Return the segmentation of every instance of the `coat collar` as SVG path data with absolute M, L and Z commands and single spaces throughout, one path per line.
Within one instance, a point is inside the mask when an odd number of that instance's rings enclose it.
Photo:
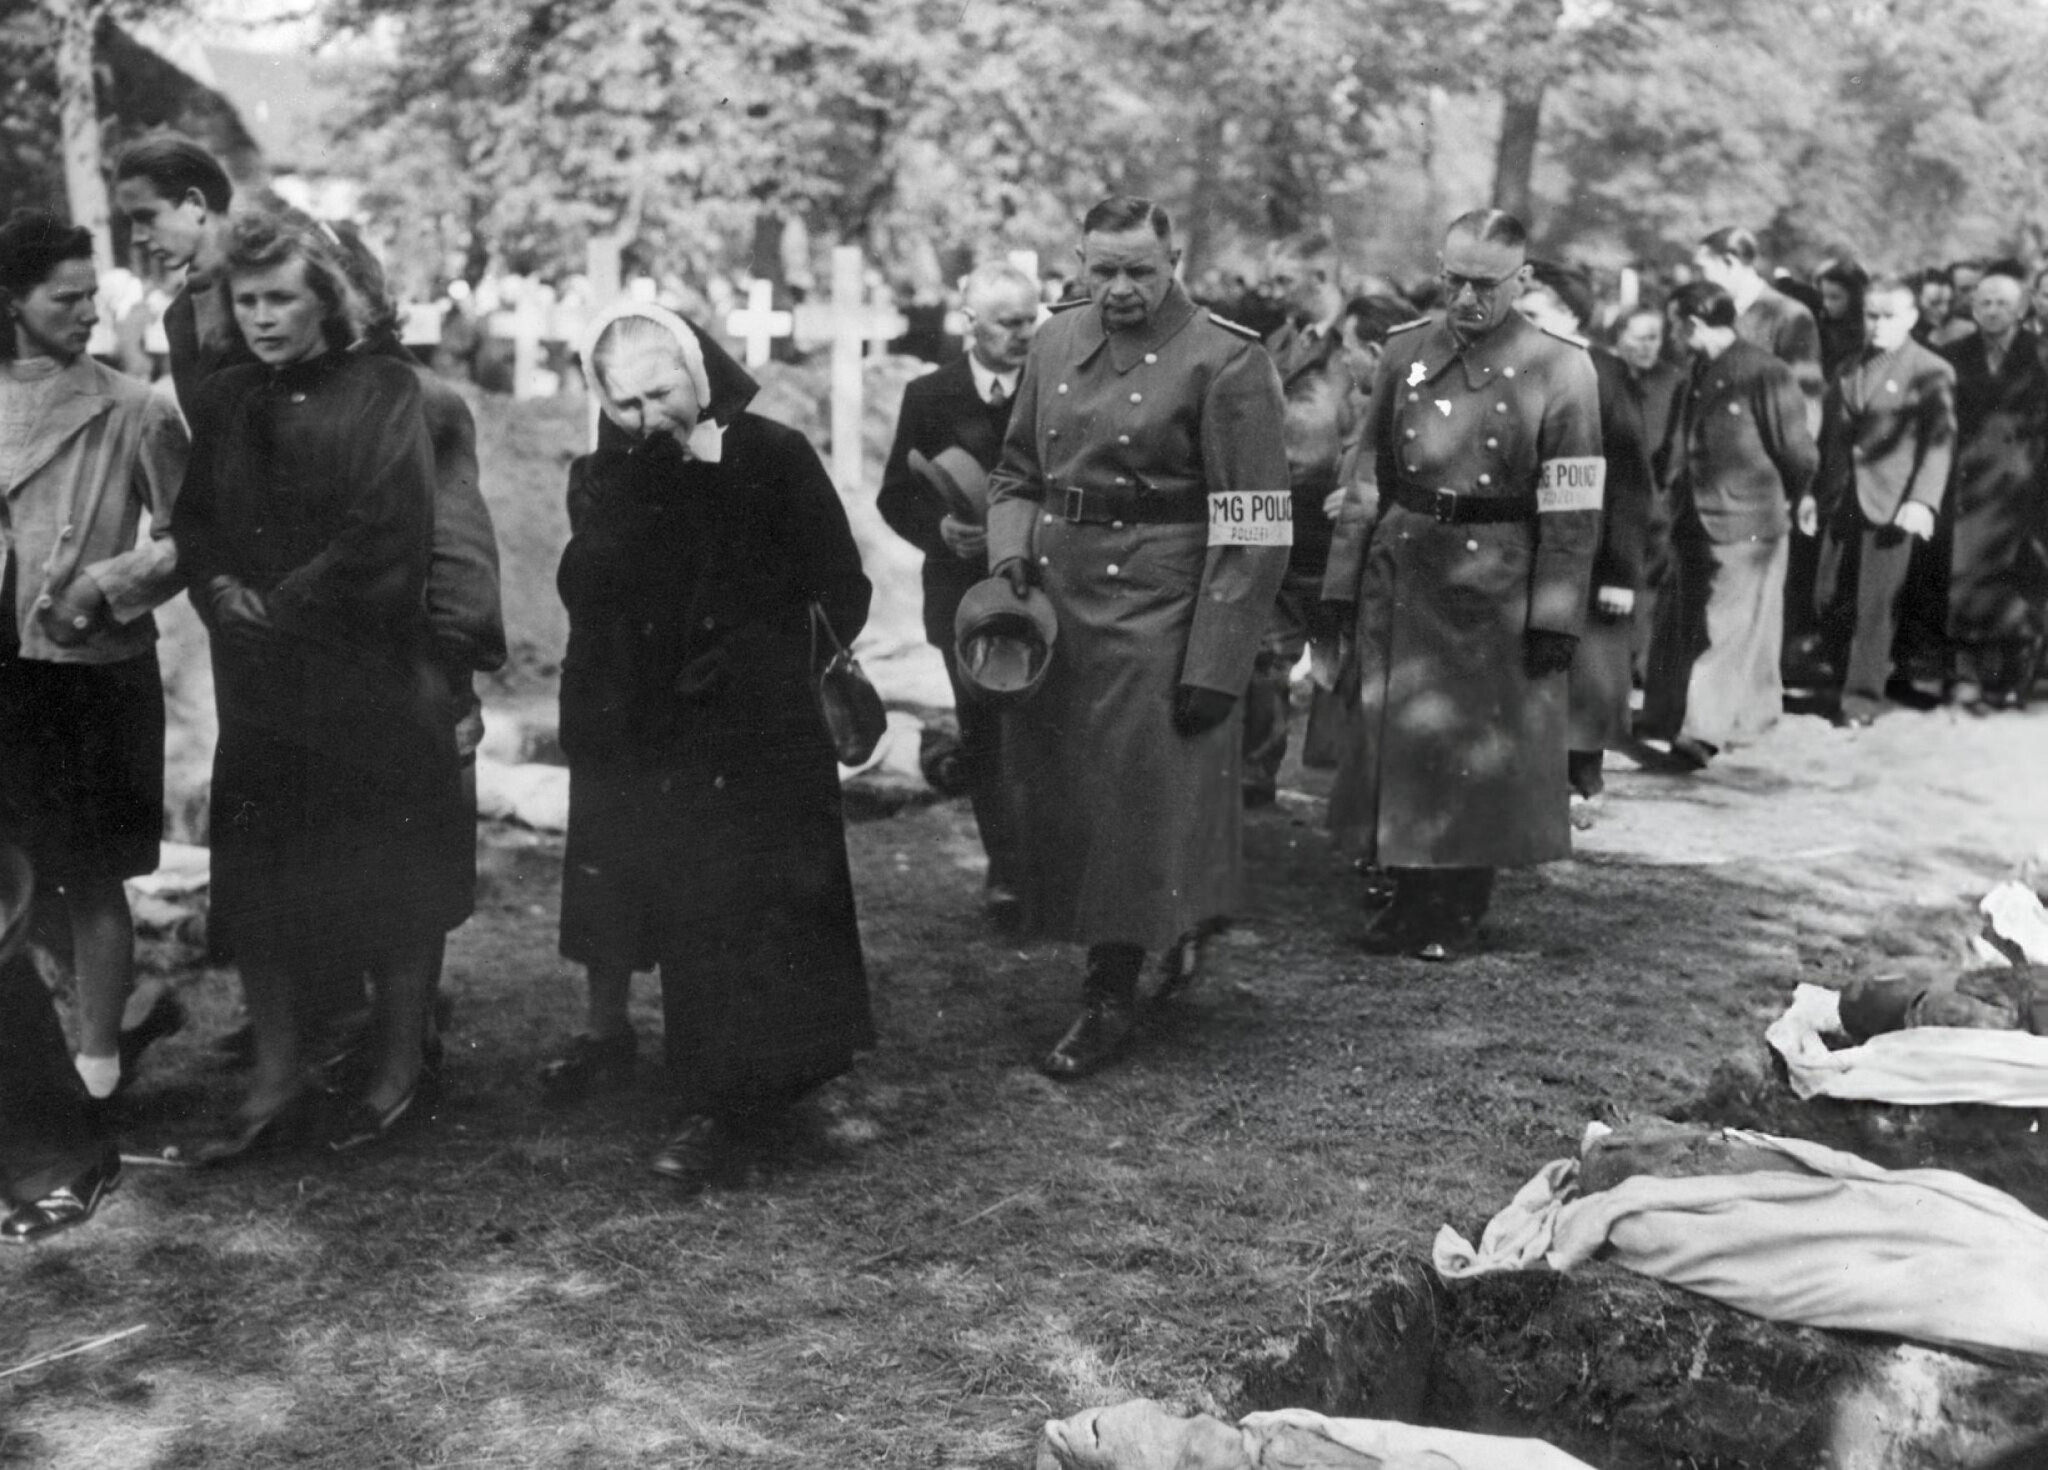
M 1077 325 L 1079 361 L 1085 362 L 1107 343 L 1112 365 L 1118 374 L 1127 373 L 1194 321 L 1197 309 L 1179 282 L 1171 283 L 1165 298 L 1143 326 L 1133 330 L 1111 334 L 1104 329 L 1099 308 L 1093 305 L 1078 308 L 1080 319 Z
M 1468 344 L 1462 342 L 1441 316 L 1426 330 L 1415 363 L 1423 369 L 1419 377 L 1411 365 L 1404 385 L 1413 386 L 1433 382 L 1454 364 L 1462 364 L 1462 373 L 1467 390 L 1477 392 L 1501 376 L 1511 375 L 1530 334 L 1539 331 L 1517 313 L 1512 313 L 1486 335 Z
M 34 427 L 18 480 L 7 490 L 10 495 L 54 459 L 67 442 L 95 420 L 112 410 L 115 401 L 101 380 L 101 367 L 84 353 L 56 375 L 57 385 L 48 409 Z

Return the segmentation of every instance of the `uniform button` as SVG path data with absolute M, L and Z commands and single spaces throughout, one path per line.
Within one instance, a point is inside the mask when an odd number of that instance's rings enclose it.
M 303 392 L 294 392 L 290 397 L 290 401 L 295 404 L 306 402 L 306 394 Z
M 1490 475 L 1483 474 L 1478 477 L 1478 484 L 1481 486 L 1487 486 L 1492 483 Z
M 1469 539 L 1466 543 L 1466 549 L 1469 551 L 1477 551 L 1480 545 L 1476 539 Z
M 702 621 L 702 626 L 707 630 L 713 629 L 716 626 L 715 619 L 707 616 Z
M 1516 374 L 1516 369 L 1511 366 L 1503 369 L 1503 377 L 1510 379 L 1514 378 Z
M 1112 563 L 1107 566 L 1106 570 L 1108 575 L 1115 576 L 1119 574 L 1119 568 L 1117 564 Z
M 1114 530 L 1120 530 L 1124 529 L 1124 523 L 1120 520 L 1116 520 L 1111 523 Z
M 1039 564 L 1042 566 L 1049 566 L 1050 562 L 1049 556 L 1042 555 L 1039 559 Z
M 1119 476 L 1115 478 L 1114 483 L 1119 486 L 1126 486 L 1129 482 L 1126 477 Z
M 648 622 L 643 625 L 642 632 L 644 636 L 652 636 L 656 630 L 656 625 L 652 622 Z
M 723 789 L 726 784 L 726 779 L 722 774 L 714 778 L 713 785 L 715 789 Z
M 1069 385 L 1063 382 L 1057 385 L 1056 392 L 1063 395 L 1069 393 Z
M 1411 462 L 1406 464 L 1407 471 L 1412 474 L 1417 472 L 1417 466 Z
M 1149 365 L 1158 363 L 1158 354 L 1149 352 L 1144 355 L 1144 362 Z
M 1058 439 L 1060 431 L 1055 428 L 1047 430 L 1049 439 Z
M 1043 515 L 1042 520 L 1044 524 L 1052 524 L 1054 517 L 1050 513 Z
M 1490 437 L 1485 440 L 1486 446 L 1489 449 L 1498 447 L 1498 438 Z
M 1121 445 L 1129 445 L 1131 441 L 1129 434 L 1118 435 L 1118 443 Z
M 1504 402 L 1497 402 L 1495 410 L 1497 413 L 1504 414 L 1508 411 L 1508 405 Z
M 1414 391 L 1410 391 L 1407 396 L 1408 402 L 1419 402 L 1420 394 Z
M 77 615 L 72 620 L 72 626 L 76 629 L 82 631 L 86 629 L 89 625 L 90 619 L 84 615 Z
M 47 609 L 53 605 L 53 598 L 48 595 L 43 595 L 38 598 L 36 605 L 39 609 Z
M 1144 396 L 1139 392 L 1134 392 L 1130 394 L 1130 402 L 1137 404 L 1142 402 Z
M 74 527 L 71 525 L 65 525 L 59 533 L 59 540 L 68 540 L 74 533 Z
M 1405 431 L 1405 438 L 1412 441 L 1417 438 L 1417 431 L 1413 429 L 1409 429 Z
M 1728 412 L 1732 415 L 1739 415 L 1741 411 L 1740 405 L 1732 403 L 1728 406 Z

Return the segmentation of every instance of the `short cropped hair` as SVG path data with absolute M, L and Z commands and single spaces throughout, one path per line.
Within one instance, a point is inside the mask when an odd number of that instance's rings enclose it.
M 1484 243 L 1495 244 L 1518 249 L 1527 249 L 1528 230 L 1519 218 L 1503 211 L 1488 208 L 1469 211 L 1452 220 L 1445 232 L 1447 238 L 1452 235 L 1468 235 Z
M 1089 209 L 1082 221 L 1082 234 L 1124 232 L 1144 225 L 1163 241 L 1172 239 L 1172 226 L 1169 214 L 1155 202 L 1138 196 L 1112 195 L 1099 201 Z
M 117 182 L 131 178 L 145 178 L 162 198 L 176 204 L 189 192 L 196 189 L 210 210 L 223 213 L 229 209 L 233 195 L 233 185 L 217 160 L 198 142 L 173 130 L 150 134 L 128 145 L 117 158 L 114 175 Z
M 1681 285 L 1672 297 L 1671 310 L 1676 316 L 1716 328 L 1732 328 L 1736 325 L 1737 314 L 1733 299 L 1725 289 L 1711 282 L 1696 280 Z
M 1034 301 L 1038 298 L 1038 283 L 1021 269 L 1006 260 L 986 261 L 967 275 L 961 283 L 961 300 L 971 308 L 973 303 L 1003 289 L 1018 290 Z
M 297 258 L 304 264 L 306 283 L 323 307 L 323 333 L 331 350 L 345 350 L 363 335 L 368 319 L 367 309 L 347 270 L 342 246 L 332 230 L 299 211 L 282 212 L 254 211 L 236 218 L 229 231 L 225 263 L 230 282 L 235 276 L 269 270 Z
M 1880 294 L 1903 292 L 1917 301 L 1918 293 L 1916 278 L 1889 271 L 1880 271 L 1871 277 L 1862 293 L 1865 300 Z
M 2029 280 L 2026 266 L 2016 258 L 2003 257 L 1983 264 L 1982 278 L 2001 276 L 2009 278 L 2019 283 L 2024 290 Z
M 70 260 L 94 259 L 93 237 L 85 228 L 71 225 L 48 211 L 24 209 L 13 214 L 0 229 L 0 294 L 9 299 L 26 295 L 48 280 L 60 264 Z M 0 353 L 11 359 L 18 348 L 12 315 L 0 310 Z
M 1595 293 L 1587 273 L 1581 268 L 1551 261 L 1536 261 L 1529 264 L 1530 278 L 1533 284 L 1549 291 L 1573 317 L 1583 331 L 1593 319 L 1597 304 Z
M 1698 248 L 1719 256 L 1753 267 L 1759 256 L 1759 246 L 1754 233 L 1740 227 L 1728 226 L 1713 231 L 1700 241 Z

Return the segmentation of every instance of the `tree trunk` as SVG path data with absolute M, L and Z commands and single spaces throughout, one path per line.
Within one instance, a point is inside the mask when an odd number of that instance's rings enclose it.
M 95 264 L 104 272 L 112 267 L 109 196 L 104 172 L 95 72 L 94 38 L 105 8 L 104 0 L 43 0 L 58 32 L 55 61 L 59 90 L 61 142 L 71 222 L 89 230 L 94 240 Z
M 1503 86 L 1501 127 L 1497 149 L 1493 206 L 1516 217 L 1530 225 L 1533 201 L 1533 173 L 1545 87 L 1542 79 L 1511 76 Z

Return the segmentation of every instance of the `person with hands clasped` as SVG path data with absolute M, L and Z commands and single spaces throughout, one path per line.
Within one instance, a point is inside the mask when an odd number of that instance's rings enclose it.
M 1178 255 L 1167 214 L 1148 200 L 1117 196 L 1098 202 L 1083 219 L 1080 257 L 1088 298 L 1053 315 L 1034 340 L 990 494 L 988 540 L 991 565 L 1020 599 L 1037 583 L 1058 615 L 1059 643 L 1040 687 L 1006 715 L 1005 750 L 1020 815 L 1018 890 L 1030 932 L 1088 946 L 1082 1013 L 1040 1065 L 1059 1080 L 1094 1072 L 1129 1047 L 1146 950 L 1169 951 L 1169 980 L 1185 980 L 1196 939 L 1230 914 L 1242 895 L 1240 693 L 1246 688 L 1289 556 L 1292 506 L 1283 437 L 1284 407 L 1277 371 L 1255 336 L 1199 309 L 1174 277 Z
M 1583 345 L 1536 328 L 1514 311 L 1525 280 L 1526 231 L 1516 218 L 1490 209 L 1461 216 L 1450 225 L 1440 258 L 1445 310 L 1390 333 L 1371 396 L 1365 441 L 1375 455 L 1381 511 L 1363 560 L 1334 548 L 1324 596 L 1355 609 L 1356 658 L 1338 683 L 1353 708 L 1329 811 L 1332 830 L 1358 858 L 1391 871 L 1395 895 L 1365 937 L 1371 950 L 1442 961 L 1471 940 L 1489 903 L 1495 868 L 1563 859 L 1571 850 L 1566 775 L 1567 673 L 1585 623 L 1605 479 L 1596 375 Z
M 1801 498 L 1796 511 L 1803 530 L 1824 532 L 1815 596 L 1829 662 L 1844 670 L 1836 719 L 1842 725 L 1869 725 L 1885 707 L 1899 603 L 1916 544 L 1931 539 L 1950 475 L 1956 435 L 1954 370 L 1941 356 L 1911 339 L 1918 311 L 1912 284 L 1897 276 L 1873 281 L 1863 298 L 1866 344 L 1831 380 L 1824 400 L 1819 471 L 1814 492 Z

